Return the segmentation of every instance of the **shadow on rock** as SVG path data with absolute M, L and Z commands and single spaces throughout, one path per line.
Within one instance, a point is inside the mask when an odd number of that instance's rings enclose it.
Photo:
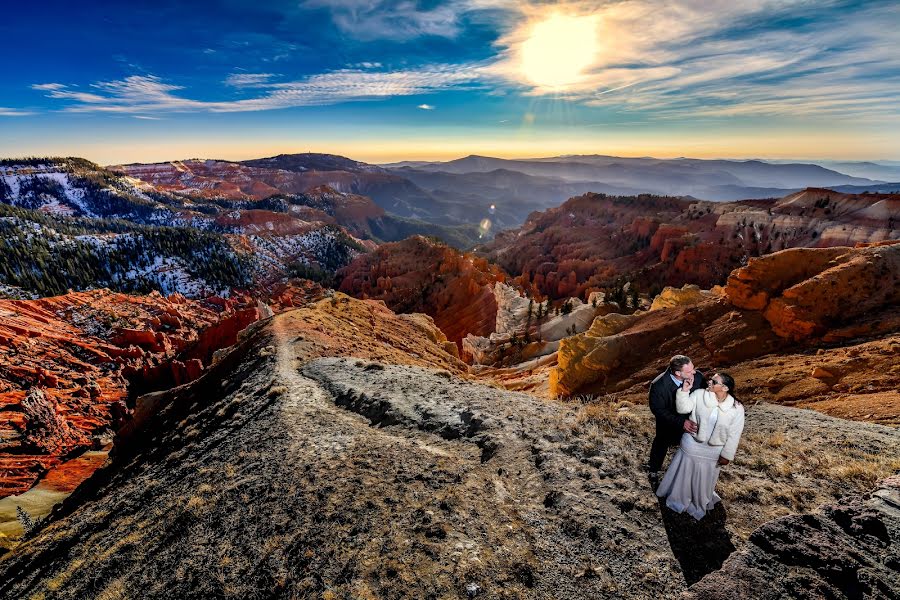
M 723 503 L 719 502 L 702 520 L 697 521 L 687 513 L 679 514 L 668 508 L 665 503 L 665 498 L 660 498 L 659 503 L 662 519 L 673 554 L 680 564 L 687 586 L 693 585 L 709 573 L 718 570 L 735 549 L 725 525 L 727 518 L 727 513 Z

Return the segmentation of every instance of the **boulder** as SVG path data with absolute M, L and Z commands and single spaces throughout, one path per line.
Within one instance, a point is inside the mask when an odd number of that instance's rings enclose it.
M 850 321 L 855 318 L 895 306 L 900 300 L 900 243 L 892 245 L 847 250 L 822 266 L 821 270 L 783 290 L 780 296 L 771 299 L 764 314 L 777 334 L 788 339 L 799 340 L 823 334 L 836 325 Z
M 851 496 L 811 514 L 785 516 L 765 524 L 752 533 L 748 544 L 728 558 L 720 569 L 707 575 L 683 594 L 686 600 L 706 600 L 750 597 L 761 598 L 890 598 L 900 596 L 900 579 L 897 574 L 900 563 L 897 558 L 900 547 L 896 532 L 900 531 L 900 479 L 893 477 L 881 481 L 878 488 L 870 494 Z
M 714 292 L 701 290 L 699 286 L 690 284 L 686 284 L 681 288 L 669 287 L 665 287 L 660 294 L 655 297 L 651 305 L 650 310 L 655 310 L 677 306 L 687 306 L 699 303 L 702 300 L 715 297 Z

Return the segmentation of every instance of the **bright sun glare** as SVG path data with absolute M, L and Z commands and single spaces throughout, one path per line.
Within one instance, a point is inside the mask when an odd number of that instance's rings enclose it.
M 535 25 L 529 37 L 521 46 L 521 69 L 524 76 L 535 85 L 551 88 L 563 88 L 578 82 L 586 69 L 593 63 L 597 48 L 596 24 L 594 18 L 561 15 L 557 14 Z

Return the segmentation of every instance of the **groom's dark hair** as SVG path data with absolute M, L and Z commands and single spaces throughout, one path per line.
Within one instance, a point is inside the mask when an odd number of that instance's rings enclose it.
M 676 371 L 680 371 L 685 365 L 692 362 L 690 358 L 684 355 L 675 355 L 670 359 L 669 368 L 670 372 L 674 374 Z

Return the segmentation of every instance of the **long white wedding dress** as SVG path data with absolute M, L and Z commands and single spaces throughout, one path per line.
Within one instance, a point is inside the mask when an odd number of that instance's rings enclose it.
M 696 442 L 691 434 L 684 432 L 679 446 L 656 492 L 657 496 L 666 499 L 666 505 L 675 512 L 682 513 L 686 511 L 698 521 L 722 499 L 716 494 L 715 489 L 720 470 L 718 460 L 723 447 Z M 718 408 L 710 413 L 709 431 L 713 430 L 718 419 Z

